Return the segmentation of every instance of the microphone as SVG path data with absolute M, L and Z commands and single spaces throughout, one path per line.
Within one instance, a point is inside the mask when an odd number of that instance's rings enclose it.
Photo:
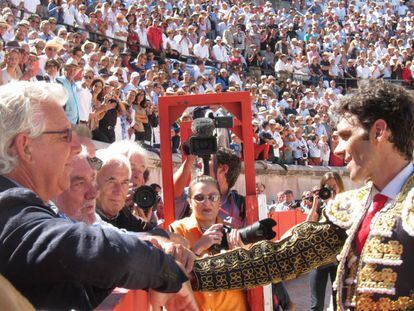
M 193 133 L 193 136 L 200 137 L 212 137 L 214 134 L 215 127 L 214 122 L 215 121 L 209 118 L 198 118 L 194 120 L 193 120 L 192 124 L 191 129 Z

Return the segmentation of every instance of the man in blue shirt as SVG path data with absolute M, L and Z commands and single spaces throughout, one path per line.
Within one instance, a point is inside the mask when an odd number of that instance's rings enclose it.
M 62 84 L 68 94 L 68 99 L 64 107 L 66 116 L 71 124 L 77 124 L 79 121 L 79 104 L 77 94 L 77 88 L 75 83 L 74 78 L 80 69 L 76 60 L 71 57 L 66 63 L 64 67 L 64 75 L 56 79 L 58 83 Z

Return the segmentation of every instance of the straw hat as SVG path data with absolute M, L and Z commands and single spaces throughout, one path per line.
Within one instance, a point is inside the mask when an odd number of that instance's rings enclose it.
M 92 50 L 96 50 L 98 45 L 95 43 L 88 40 L 86 40 L 84 44 L 83 44 L 81 48 L 84 53 L 86 49 L 87 44 L 88 45 L 92 45 L 93 46 Z
M 6 27 L 8 31 L 9 28 L 10 29 L 11 26 L 0 16 L 0 27 Z
M 56 48 L 58 51 L 64 49 L 64 43 L 62 39 L 57 37 L 54 38 L 46 42 L 45 49 L 50 48 L 48 47 Z

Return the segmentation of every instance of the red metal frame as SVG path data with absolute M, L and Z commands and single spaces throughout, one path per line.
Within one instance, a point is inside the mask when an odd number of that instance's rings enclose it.
M 243 142 L 243 153 L 245 176 L 246 198 L 246 209 L 247 221 L 250 224 L 258 220 L 258 207 L 255 186 L 255 177 L 254 154 L 251 103 L 249 92 L 230 92 L 226 93 L 197 95 L 172 96 L 160 97 L 159 101 L 160 145 L 162 173 L 162 185 L 164 202 L 165 228 L 174 221 L 174 200 L 173 177 L 173 169 L 171 143 L 171 126 L 180 116 L 187 107 L 197 106 L 220 105 L 235 116 L 233 129 L 232 130 Z M 253 289 L 249 290 L 249 300 L 252 311 L 259 311 L 263 310 L 263 294 L 261 286 Z M 187 123 L 183 128 L 182 136 L 188 136 L 188 131 L 189 127 Z

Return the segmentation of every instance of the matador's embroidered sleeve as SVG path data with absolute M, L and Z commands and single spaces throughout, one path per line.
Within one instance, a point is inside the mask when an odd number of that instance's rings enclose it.
M 193 271 L 195 277 L 192 281 L 193 289 L 197 291 L 214 291 L 244 289 L 287 280 L 295 278 L 302 274 L 306 273 L 319 266 L 333 262 L 343 245 L 346 238 L 344 230 L 330 223 L 305 222 L 292 229 L 292 235 L 278 242 L 264 241 L 256 243 L 248 251 L 241 248 L 195 261 Z

